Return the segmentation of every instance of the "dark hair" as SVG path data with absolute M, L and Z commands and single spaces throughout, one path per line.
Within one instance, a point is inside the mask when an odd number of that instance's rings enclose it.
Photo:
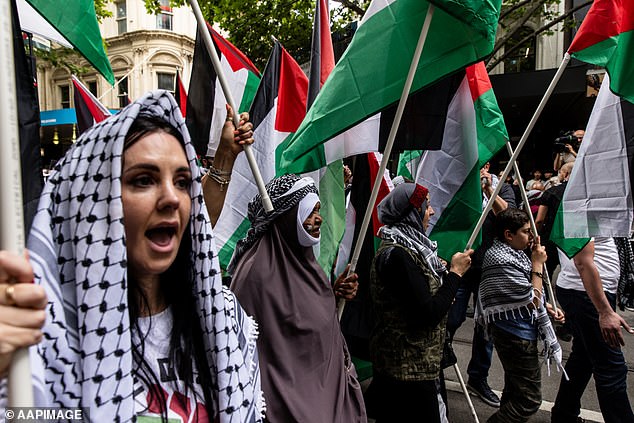
M 159 132 L 164 132 L 173 136 L 184 146 L 184 141 L 182 133 L 168 122 L 158 116 L 145 114 L 141 113 L 134 121 L 130 127 L 125 138 L 123 150 L 127 149 L 143 137 L 149 134 Z
M 514 233 L 527 223 L 529 222 L 529 215 L 523 210 L 510 207 L 496 215 L 495 222 L 495 235 L 500 241 L 504 241 L 505 237 L 504 236 L 505 231 L 508 230 Z
M 185 398 L 190 392 L 197 396 L 194 386 L 197 381 L 202 389 L 204 398 L 197 398 L 205 403 L 206 410 L 210 420 L 215 416 L 212 394 L 213 388 L 209 364 L 207 360 L 203 334 L 195 298 L 195 276 L 192 265 L 193 255 L 189 223 L 185 230 L 174 262 L 160 278 L 160 290 L 166 302 L 171 308 L 173 318 L 169 346 L 168 365 L 176 370 L 178 377 L 185 386 Z M 138 323 L 141 311 L 149 309 L 147 297 L 133 276 L 128 272 L 128 301 L 131 330 L 137 333 L 140 342 L 132 344 L 132 351 L 135 364 L 134 373 L 152 396 L 159 400 L 162 421 L 167 422 L 167 405 L 160 390 L 161 381 L 151 368 L 144 355 L 146 333 L 142 333 Z M 182 134 L 163 119 L 154 116 L 140 115 L 130 127 L 124 143 L 124 151 L 145 135 L 161 131 L 174 136 L 184 145 Z M 150 325 L 148 332 L 151 328 L 152 321 L 150 316 Z

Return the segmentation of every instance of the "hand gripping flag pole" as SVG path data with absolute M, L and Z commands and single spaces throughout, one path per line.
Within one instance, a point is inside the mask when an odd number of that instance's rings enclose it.
M 24 232 L 19 140 L 18 129 L 18 117 L 14 63 L 12 21 L 11 13 L 1 13 L 0 18 L 0 64 L 3 68 L 0 72 L 0 85 L 4 94 L 0 96 L 0 248 L 21 253 L 25 246 Z M 8 398 L 10 407 L 33 407 L 33 396 L 28 348 L 22 348 L 14 353 L 8 376 Z M 2 10 L 11 11 L 11 5 L 9 0 L 2 0 Z
M 233 110 L 234 125 L 237 128 L 239 124 L 239 113 L 221 66 L 219 58 L 197 0 L 190 0 L 190 4 L 192 8 L 209 54 L 225 96 L 226 100 Z M 262 199 L 264 209 L 268 213 L 273 211 L 273 206 L 269 196 L 266 190 L 265 185 L 250 145 L 244 145 L 244 151 L 255 181 Z

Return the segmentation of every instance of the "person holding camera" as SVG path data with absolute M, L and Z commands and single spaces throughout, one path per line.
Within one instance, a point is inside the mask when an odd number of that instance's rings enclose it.
M 553 167 L 558 172 L 563 164 L 575 161 L 577 156 L 577 151 L 586 131 L 579 129 L 567 135 L 557 138 L 554 145 L 556 154 Z

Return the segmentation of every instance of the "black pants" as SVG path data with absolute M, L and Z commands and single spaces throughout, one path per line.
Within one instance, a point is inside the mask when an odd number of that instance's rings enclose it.
M 368 416 L 376 419 L 376 423 L 416 422 L 412 420 L 412 416 L 420 416 L 420 422 L 440 423 L 440 415 L 438 399 L 439 388 L 438 383 L 442 387 L 444 383 L 435 380 L 419 381 L 401 381 L 375 371 L 372 380 L 365 397 Z M 446 407 L 446 391 L 441 387 L 440 392 Z

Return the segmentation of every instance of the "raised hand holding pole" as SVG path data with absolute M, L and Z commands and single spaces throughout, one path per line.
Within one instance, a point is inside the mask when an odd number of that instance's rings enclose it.
M 189 0 L 190 4 L 192 8 L 205 44 L 212 61 L 213 65 L 227 102 L 234 111 L 233 117 L 235 127 L 238 128 L 240 119 L 239 112 L 230 90 L 220 63 L 218 55 L 215 48 L 205 20 L 203 16 L 197 0 Z M 266 190 L 265 185 L 250 145 L 244 145 L 244 151 L 255 181 L 262 199 L 263 207 L 267 213 L 273 211 L 273 206 L 269 196 Z

